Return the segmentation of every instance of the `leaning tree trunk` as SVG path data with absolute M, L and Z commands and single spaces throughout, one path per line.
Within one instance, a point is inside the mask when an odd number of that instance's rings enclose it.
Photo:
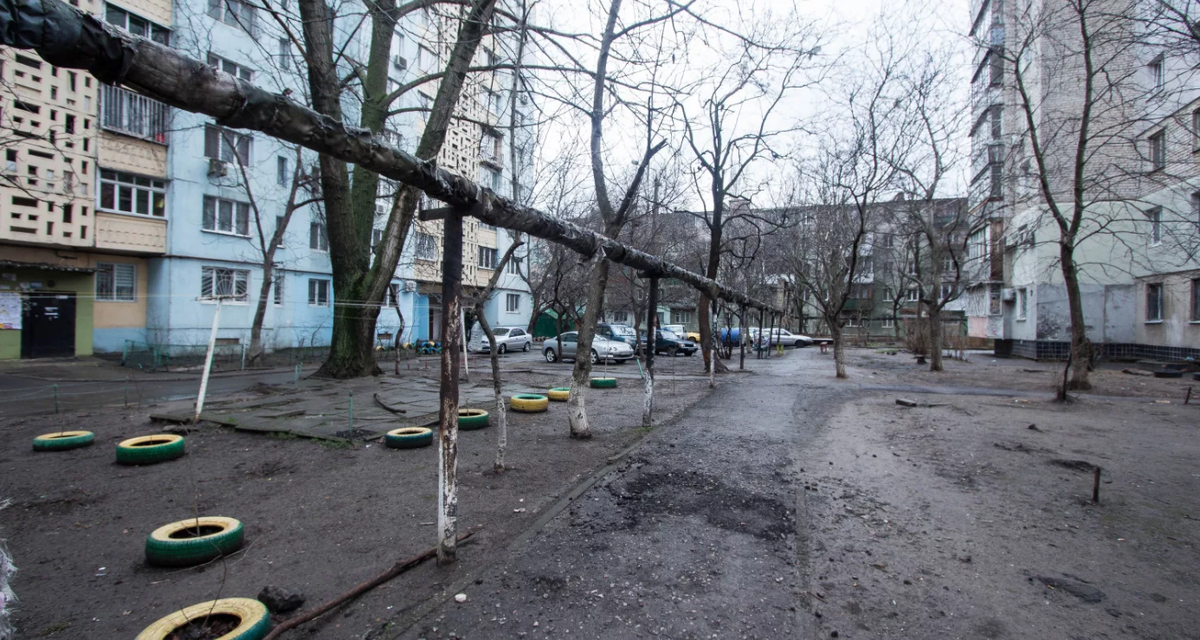
M 701 293 L 699 297 L 698 312 L 699 330 L 704 369 L 704 373 L 712 373 L 715 356 L 713 352 L 713 329 L 715 325 L 711 317 L 711 303 L 707 296 Z
M 493 378 L 494 400 L 494 421 L 497 428 L 497 446 L 494 464 L 494 470 L 497 474 L 506 472 L 505 458 L 507 446 L 507 429 L 506 408 L 502 392 L 502 381 L 498 353 L 498 346 L 492 329 L 485 315 L 482 302 L 478 302 L 475 306 L 476 315 L 484 334 L 490 345 L 490 360 Z
M 582 324 L 578 329 L 577 336 L 576 358 L 567 408 L 571 438 L 588 439 L 592 436 L 586 412 L 586 390 L 589 385 L 592 365 L 590 357 L 597 319 L 603 302 L 609 273 L 609 262 L 597 255 L 589 283 L 589 292 Z
M 841 324 L 836 320 L 825 319 L 829 325 L 834 351 L 836 378 L 843 379 L 848 378 L 846 369 L 844 339 Z
M 273 250 L 263 262 L 263 281 L 261 285 L 251 329 L 250 359 L 251 365 L 256 364 L 261 360 L 263 353 L 261 334 L 264 321 L 268 298 L 274 279 Z
M 1087 338 L 1078 275 L 1073 256 L 1073 246 L 1064 242 L 1060 247 L 1060 262 L 1067 294 L 1071 324 L 1071 344 L 1073 367 L 1069 387 L 1073 390 L 1086 390 L 1091 388 L 1089 377 L 1089 365 L 1091 361 L 1090 344 Z M 1067 367 L 1072 367 L 1072 362 L 1068 361 Z
M 929 333 L 930 371 L 939 372 L 944 371 L 942 352 L 943 330 L 941 318 L 941 309 L 940 305 L 928 305 L 928 311 Z

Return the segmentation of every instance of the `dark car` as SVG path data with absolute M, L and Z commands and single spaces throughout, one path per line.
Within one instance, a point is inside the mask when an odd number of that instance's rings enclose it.
M 698 345 L 694 342 L 678 335 L 669 330 L 664 329 L 656 331 L 655 352 L 657 354 L 676 355 L 681 354 L 687 356 L 694 355 L 698 349 Z

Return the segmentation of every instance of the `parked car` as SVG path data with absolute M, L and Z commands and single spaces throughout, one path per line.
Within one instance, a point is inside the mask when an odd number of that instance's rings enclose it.
M 662 329 L 670 331 L 678 336 L 683 337 L 694 342 L 699 343 L 700 337 L 698 332 L 691 332 L 687 331 L 685 325 L 681 324 L 668 324 L 661 327 Z
M 633 347 L 625 342 L 612 340 L 600 335 L 595 335 L 593 340 L 590 358 L 594 364 L 603 360 L 622 363 L 634 357 Z M 546 339 L 543 345 L 542 353 L 547 362 L 556 362 L 560 360 L 575 359 L 577 355 L 578 332 L 571 331 Z
M 657 354 L 676 355 L 681 354 L 687 356 L 694 355 L 698 349 L 698 345 L 682 336 L 664 328 L 656 331 L 655 352 Z
M 610 340 L 619 341 L 634 346 L 637 341 L 637 333 L 632 327 L 623 324 L 599 323 L 596 329 L 596 335 L 604 337 Z
M 767 331 L 763 333 L 770 333 L 770 339 L 769 346 L 780 345 L 799 348 L 811 346 L 814 342 L 813 338 L 799 334 L 793 334 L 786 330 L 777 328 L 772 332 Z M 751 329 L 751 335 L 756 344 L 759 340 L 759 334 L 757 329 Z
M 496 340 L 498 353 L 505 353 L 509 351 L 529 351 L 532 346 L 532 337 L 521 327 L 497 327 L 492 330 Z M 468 345 L 468 350 L 478 352 L 490 352 L 491 345 L 477 322 L 472 330 Z

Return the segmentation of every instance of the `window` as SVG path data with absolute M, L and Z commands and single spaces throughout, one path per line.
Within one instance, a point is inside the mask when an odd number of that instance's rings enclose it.
M 252 71 L 248 68 L 216 55 L 210 52 L 207 56 L 207 64 L 219 70 L 248 82 L 252 81 Z
M 1004 68 L 1003 49 L 998 47 L 993 47 L 988 55 L 989 73 L 989 85 L 994 87 L 1002 85 Z
M 988 284 L 989 308 L 988 315 L 1001 315 L 1001 284 Z
M 1161 207 L 1155 207 L 1146 211 L 1145 214 L 1150 225 L 1149 232 L 1150 242 L 1152 246 L 1161 244 L 1162 238 L 1162 222 L 1161 224 L 1162 211 Z
M 275 273 L 273 276 L 273 282 L 272 286 L 273 292 L 273 304 L 277 306 L 282 306 L 284 302 L 284 288 L 285 276 L 281 273 Z
M 1165 130 L 1161 130 L 1148 137 L 1148 148 L 1152 171 L 1160 170 L 1165 168 L 1166 162 L 1165 137 Z
M 860 326 L 860 319 L 856 316 L 852 315 L 850 316 L 846 316 L 845 327 L 852 328 Z
M 1191 196 L 1191 209 L 1193 217 L 1199 229 L 1200 227 L 1200 192 L 1194 192 Z
M 510 259 L 506 267 L 507 274 L 520 275 L 521 272 L 520 267 L 521 262 L 521 258 L 514 255 Z
M 310 249 L 315 251 L 326 252 L 329 250 L 328 238 L 325 225 L 318 222 L 314 222 L 310 224 Z
M 277 237 L 276 248 L 281 248 L 285 247 L 285 239 L 286 229 L 284 226 L 284 216 L 276 216 L 275 226 Z
M 419 107 L 422 111 L 427 113 L 432 110 L 433 99 L 424 93 L 418 91 L 418 99 Z
M 889 329 L 894 327 L 894 318 L 890 316 L 882 318 L 882 322 L 881 327 L 885 329 Z
M 984 227 L 971 234 L 968 240 L 968 258 L 973 261 L 987 262 L 989 256 L 989 248 L 987 239 L 988 228 Z
M 384 230 L 380 229 L 373 229 L 372 232 L 371 249 L 374 250 L 382 240 Z
M 132 14 L 120 8 L 108 4 L 105 9 L 105 18 L 106 22 L 125 29 L 131 33 L 164 45 L 169 45 L 170 30 Z
M 480 246 L 478 249 L 478 267 L 484 269 L 495 269 L 497 261 L 497 250 L 494 248 Z
M 418 232 L 416 235 L 415 258 L 421 260 L 436 261 L 438 257 L 437 241 L 434 236 L 427 234 Z
M 510 293 L 506 295 L 506 312 L 511 313 L 518 313 L 520 310 L 520 295 L 518 294 Z
M 250 164 L 252 137 L 248 134 L 241 134 L 231 129 L 212 125 L 205 125 L 205 156 L 227 162 L 234 162 L 235 156 L 244 165 Z
M 1163 318 L 1163 287 L 1162 283 L 1148 283 L 1146 290 L 1146 322 L 1161 322 Z
M 612 315 L 613 317 L 613 322 L 618 323 L 627 323 L 629 320 L 629 313 L 626 311 L 614 311 Z
M 499 163 L 502 152 L 502 138 L 498 134 L 488 131 L 484 131 L 481 138 L 480 149 L 480 160 L 487 161 Z
M 1193 322 L 1200 322 L 1200 278 L 1191 280 L 1191 309 L 1190 320 Z
M 244 303 L 248 301 L 249 271 L 217 267 L 202 267 L 201 300 L 213 300 L 219 298 L 231 299 L 236 302 Z
M 481 165 L 479 175 L 479 182 L 485 186 L 489 187 L 493 192 L 500 192 L 503 188 L 503 182 L 501 172 L 493 168 Z
M 95 275 L 95 301 L 111 301 L 132 302 L 136 301 L 136 265 L 120 263 L 97 263 Z
M 281 156 L 277 156 L 277 185 L 282 186 L 287 185 L 290 177 L 290 173 L 288 169 L 288 158 Z
M 100 125 L 106 129 L 162 144 L 167 144 L 170 118 L 170 107 L 156 100 L 120 87 L 105 84 L 100 86 Z M 67 116 L 68 121 L 74 116 Z
M 683 324 L 685 325 L 691 322 L 692 318 L 692 311 L 688 310 L 673 310 L 672 312 L 674 324 Z
M 915 302 L 919 301 L 919 289 L 915 288 L 909 288 L 907 292 L 907 296 L 906 300 L 909 302 Z
M 255 35 L 256 27 L 256 14 L 253 6 L 241 0 L 208 0 L 208 15 L 227 24 L 241 28 L 251 35 Z
M 431 72 L 436 63 L 436 57 L 433 51 L 424 45 L 418 46 L 417 65 L 418 70 L 422 73 L 427 73 Z
M 1191 118 L 1193 147 L 1193 152 L 1200 152 L 1200 109 L 1193 111 Z
M 398 308 L 399 305 L 400 283 L 390 283 L 386 295 L 386 306 L 393 308 Z
M 249 237 L 249 204 L 209 196 L 205 196 L 203 200 L 203 229 L 211 232 L 224 233 Z
M 883 289 L 883 299 L 890 301 L 894 299 L 894 292 L 892 288 L 886 285 Z
M 990 165 L 990 175 L 989 198 L 993 200 L 998 200 L 1003 198 L 1002 187 L 1002 164 L 999 162 L 995 162 Z
M 955 288 L 953 284 L 942 283 L 940 290 L 941 301 L 949 301 L 953 299 L 955 295 Z
M 329 306 L 329 299 L 330 281 L 325 279 L 308 279 L 308 304 L 311 306 Z
M 955 265 L 953 256 L 948 255 L 943 257 L 942 264 L 942 274 L 951 274 L 955 272 Z
M 112 212 L 165 218 L 166 184 L 164 180 L 139 176 L 132 174 L 102 169 L 100 173 L 100 198 L 99 209 Z
M 1019 288 L 1017 291 L 1017 320 L 1027 320 L 1028 296 L 1028 288 Z
M 290 68 L 290 42 L 288 38 L 284 37 L 278 38 L 277 50 L 277 54 L 281 68 L 286 70 Z
M 880 236 L 880 246 L 883 248 L 893 248 L 894 244 L 895 236 L 890 234 Z
M 1160 54 L 1146 66 L 1150 76 L 1151 86 L 1155 89 L 1162 89 L 1165 83 L 1164 56 Z

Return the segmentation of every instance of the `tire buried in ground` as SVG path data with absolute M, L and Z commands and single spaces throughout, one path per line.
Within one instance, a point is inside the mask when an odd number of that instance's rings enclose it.
M 490 425 L 490 416 L 488 411 L 477 409 L 470 409 L 460 408 L 458 412 L 458 428 L 461 430 L 477 430 L 485 428 Z
M 182 436 L 171 434 L 157 434 L 146 436 L 140 436 L 123 441 L 117 445 L 116 456 L 117 463 L 127 465 L 146 465 L 175 459 L 185 455 L 185 442 Z
M 266 606 L 256 600 L 245 598 L 226 598 L 193 605 L 165 616 L 150 625 L 137 636 L 135 640 L 166 640 L 170 638 L 212 637 L 218 640 L 260 640 L 267 635 L 270 629 L 270 619 Z M 204 628 L 209 630 L 209 636 L 202 635 Z M 220 631 L 224 631 L 223 635 L 213 635 Z
M 197 565 L 234 552 L 242 546 L 244 538 L 244 530 L 241 522 L 233 518 L 214 516 L 190 518 L 162 526 L 152 532 L 147 538 L 145 548 L 147 562 L 152 565 L 166 567 L 181 567 Z
M 520 394 L 512 396 L 510 403 L 511 409 L 516 412 L 532 413 L 537 412 L 543 412 L 547 410 L 549 401 L 546 396 L 534 394 Z
M 423 427 L 407 427 L 391 430 L 386 433 L 384 442 L 387 447 L 397 449 L 406 449 L 426 447 L 431 445 L 433 441 L 433 433 L 431 429 Z
M 590 386 L 593 388 L 615 388 L 617 385 L 617 378 L 600 378 L 594 377 L 590 379 Z
M 549 400 L 556 401 L 567 401 L 569 398 L 570 387 L 561 387 L 559 388 L 553 388 L 549 389 L 547 396 Z
M 33 439 L 33 451 L 64 451 L 91 445 L 94 440 L 94 434 L 89 431 L 74 430 L 40 435 Z

